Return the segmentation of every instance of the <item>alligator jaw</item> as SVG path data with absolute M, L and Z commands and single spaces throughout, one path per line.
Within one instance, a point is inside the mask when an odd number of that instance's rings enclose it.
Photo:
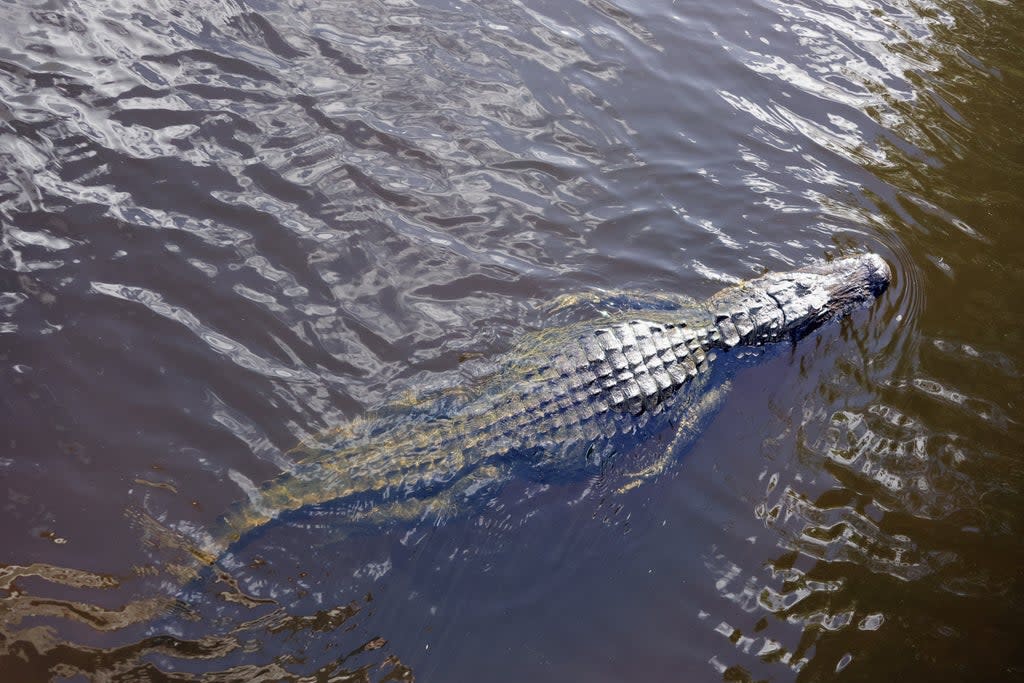
M 768 275 L 750 283 L 762 288 L 775 302 L 782 314 L 781 327 L 777 329 L 779 334 L 801 337 L 830 321 L 868 304 L 887 289 L 891 276 L 888 264 L 876 254 L 865 254 L 807 267 L 795 271 Z
M 870 303 L 887 289 L 891 278 L 890 266 L 878 255 L 869 253 L 805 267 L 794 271 L 769 274 L 743 284 L 720 291 L 709 299 L 708 306 L 723 333 L 723 346 L 754 345 L 802 337 L 821 326 Z M 730 334 L 730 324 L 735 326 L 737 334 Z

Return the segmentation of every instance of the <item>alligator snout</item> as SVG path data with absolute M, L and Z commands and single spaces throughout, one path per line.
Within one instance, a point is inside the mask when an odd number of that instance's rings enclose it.
M 884 293 L 887 289 L 891 280 L 891 271 L 886 261 L 876 254 L 870 253 L 860 257 L 867 272 L 866 278 L 868 282 L 868 286 L 872 294 L 877 297 Z
M 793 271 L 768 274 L 744 284 L 721 291 L 709 300 L 711 310 L 716 311 L 740 309 L 757 311 L 755 328 L 740 343 L 764 343 L 802 336 L 833 320 L 871 303 L 888 288 L 891 278 L 891 271 L 886 261 L 876 254 L 868 253 L 803 267 Z

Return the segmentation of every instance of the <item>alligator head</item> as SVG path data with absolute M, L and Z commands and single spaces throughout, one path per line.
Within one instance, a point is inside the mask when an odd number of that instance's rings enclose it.
M 887 289 L 891 276 L 889 267 L 880 256 L 868 253 L 805 267 L 793 271 L 769 274 L 720 291 L 706 302 L 722 334 L 722 345 L 727 348 L 739 345 L 761 344 L 804 336 L 820 326 L 870 303 Z

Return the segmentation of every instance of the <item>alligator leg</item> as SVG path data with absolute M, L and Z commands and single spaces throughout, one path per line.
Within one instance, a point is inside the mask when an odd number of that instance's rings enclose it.
M 731 382 L 726 381 L 719 386 L 707 390 L 696 403 L 686 409 L 680 417 L 672 437 L 667 445 L 652 463 L 638 470 L 626 474 L 628 481 L 617 489 L 617 493 L 624 493 L 662 474 L 675 458 L 681 448 L 695 440 L 707 419 L 720 408 L 728 391 L 731 387 Z
M 584 292 L 563 294 L 547 304 L 545 310 L 549 316 L 580 312 L 617 313 L 624 313 L 632 311 L 672 311 L 689 310 L 698 307 L 700 302 L 688 297 L 667 293 L 658 293 L 624 290 L 609 290 L 598 292 Z
M 496 465 L 485 465 L 475 469 L 455 482 L 448 488 L 430 497 L 386 500 L 364 508 L 335 511 L 321 511 L 325 516 L 340 517 L 329 522 L 310 522 L 321 527 L 318 542 L 328 546 L 343 541 L 360 526 L 364 525 L 368 528 L 382 528 L 395 524 L 415 524 L 426 522 L 436 525 L 464 510 L 471 501 L 487 491 L 494 491 L 511 478 L 510 472 Z

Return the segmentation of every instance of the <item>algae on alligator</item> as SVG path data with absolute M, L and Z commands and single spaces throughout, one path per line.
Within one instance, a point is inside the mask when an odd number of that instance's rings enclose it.
M 533 333 L 495 361 L 496 372 L 423 408 L 384 410 L 330 433 L 305 446 L 306 456 L 291 470 L 250 492 L 250 500 L 235 505 L 212 529 L 179 545 L 204 565 L 213 565 L 241 538 L 286 512 L 331 501 L 349 502 L 348 521 L 413 520 L 428 512 L 449 508 L 522 472 L 535 476 L 562 475 L 585 471 L 627 441 L 636 444 L 672 425 L 678 431 L 654 462 L 626 477 L 623 489 L 659 474 L 670 461 L 690 424 L 686 411 L 717 391 L 706 382 L 716 353 L 798 339 L 817 328 L 871 302 L 889 287 L 890 271 L 885 261 L 875 254 L 864 254 L 763 276 L 721 290 L 703 302 L 666 308 L 662 298 L 627 300 L 620 311 L 606 317 Z

